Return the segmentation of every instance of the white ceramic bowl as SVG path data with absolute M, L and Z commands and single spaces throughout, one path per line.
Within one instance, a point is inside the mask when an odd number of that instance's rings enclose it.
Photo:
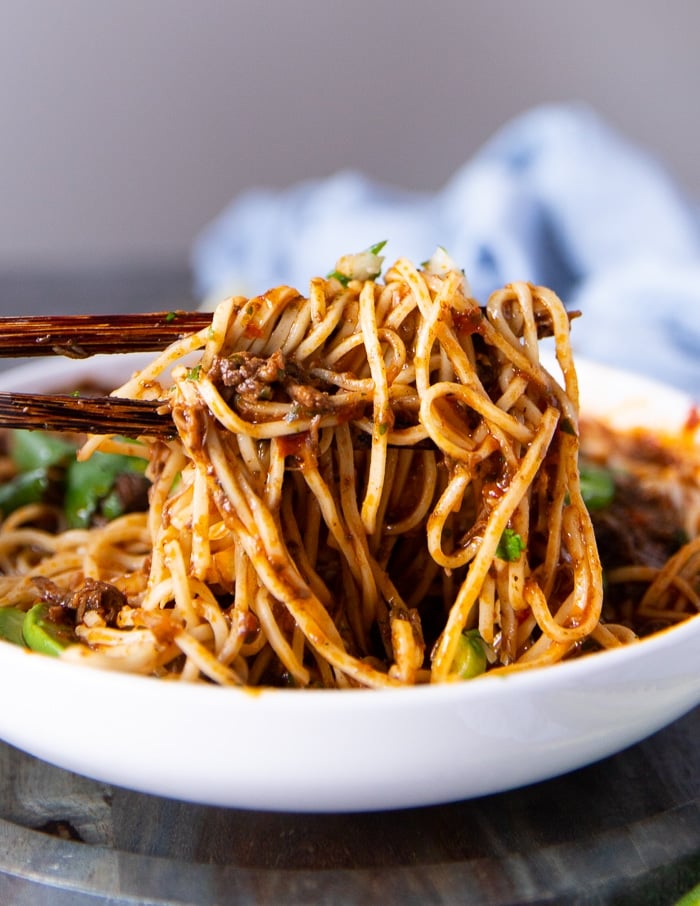
M 154 794 L 215 805 L 298 811 L 353 811 L 426 805 L 489 794 L 552 777 L 616 752 L 654 732 L 700 703 L 700 616 L 634 645 L 543 669 L 458 684 L 384 691 L 265 690 L 251 691 L 163 682 L 68 664 L 0 642 L 0 683 L 5 690 L 0 716 L 0 738 L 56 765 L 100 780 Z M 689 400 L 677 391 L 587 362 L 578 363 L 586 410 L 632 423 L 679 425 L 688 413 Z M 44 391 L 92 377 L 115 383 L 123 378 L 124 360 L 56 360 L 20 367 L 0 375 L 0 389 Z

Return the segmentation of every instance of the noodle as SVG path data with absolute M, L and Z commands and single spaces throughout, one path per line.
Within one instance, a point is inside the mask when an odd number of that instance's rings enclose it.
M 8 516 L 0 532 L 0 604 L 29 608 L 50 579 L 52 599 L 70 595 L 88 579 L 113 585 L 125 599 L 115 615 L 89 604 L 74 624 L 78 644 L 62 656 L 175 680 L 202 679 L 224 685 L 363 686 L 376 688 L 460 679 L 460 648 L 466 632 L 478 632 L 489 673 L 555 663 L 582 651 L 618 646 L 636 639 L 620 612 L 605 620 L 602 570 L 591 517 L 580 488 L 578 386 L 569 340 L 569 318 L 559 298 L 544 288 L 517 282 L 494 294 L 483 312 L 472 298 L 462 274 L 438 255 L 420 269 L 402 258 L 379 277 L 382 258 L 373 252 L 341 259 L 333 276 L 312 279 L 308 298 L 285 286 L 252 299 L 232 298 L 218 305 L 209 328 L 175 343 L 115 392 L 116 396 L 162 400 L 171 409 L 177 433 L 170 440 L 137 444 L 114 437 L 91 437 L 79 452 L 82 460 L 101 450 L 148 457 L 149 509 L 87 530 L 48 532 L 39 527 L 45 507 Z M 683 619 L 699 606 L 700 541 L 694 540 L 659 568 L 627 565 L 610 571 L 609 582 L 644 584 L 637 607 L 651 618 Z M 541 365 L 539 331 L 544 324 L 552 334 L 561 383 Z

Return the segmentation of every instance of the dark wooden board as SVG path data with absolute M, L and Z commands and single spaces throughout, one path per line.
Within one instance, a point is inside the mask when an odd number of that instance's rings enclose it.
M 256 812 L 194 805 L 114 788 L 55 768 L 6 745 L 0 745 L 0 902 L 62 904 L 80 902 L 198 904 L 259 903 L 452 903 L 495 904 L 536 903 L 597 904 L 670 904 L 700 879 L 700 777 L 697 748 L 700 737 L 700 708 L 665 729 L 624 752 L 576 772 L 515 791 L 454 804 L 392 812 L 319 815 Z

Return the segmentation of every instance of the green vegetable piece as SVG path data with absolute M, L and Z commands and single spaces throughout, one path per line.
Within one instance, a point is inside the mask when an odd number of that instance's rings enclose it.
M 485 673 L 487 661 L 485 644 L 477 629 L 472 629 L 461 633 L 457 650 L 453 662 L 453 670 L 461 679 L 470 679 Z
M 337 270 L 335 270 L 327 274 L 327 279 L 335 279 L 339 281 L 343 287 L 347 287 L 350 281 L 350 277 Z
M 99 507 L 101 514 L 108 522 L 124 514 L 123 505 L 119 494 L 114 491 L 110 491 L 102 500 Z
M 698 884 L 682 896 L 679 900 L 675 902 L 675 906 L 698 906 L 700 903 L 700 884 Z
M 608 469 L 592 464 L 587 464 L 580 467 L 580 486 L 583 499 L 588 510 L 596 510 L 605 508 L 611 504 L 615 494 L 615 487 L 613 475 Z
M 68 467 L 66 479 L 66 490 L 64 502 L 65 513 L 68 524 L 71 528 L 87 528 L 104 498 L 108 496 L 113 489 L 117 476 L 122 473 L 133 472 L 144 473 L 146 466 L 145 460 L 120 454 L 102 453 L 97 452 L 85 461 L 74 460 Z
M 15 607 L 8 606 L 0 608 L 0 638 L 25 648 L 25 643 L 22 629 L 25 617 L 25 612 Z
M 10 438 L 10 453 L 13 461 L 19 470 L 24 472 L 36 469 L 66 464 L 75 455 L 76 446 L 61 438 L 41 431 L 19 430 L 12 431 Z
M 23 622 L 22 631 L 25 643 L 33 651 L 53 656 L 57 656 L 70 645 L 77 641 L 74 631 L 69 625 L 54 622 L 48 619 L 48 605 L 44 603 L 37 603 L 26 614 Z
M 510 528 L 506 528 L 503 533 L 496 549 L 496 556 L 501 559 L 510 562 L 518 560 L 522 552 L 526 549 L 526 545 L 522 537 L 517 532 Z
M 32 471 L 22 472 L 9 481 L 0 486 L 0 515 L 5 516 L 22 506 L 33 503 L 42 502 L 49 486 L 48 470 L 44 468 L 39 468 Z
M 383 241 L 376 243 L 369 247 L 368 251 L 377 257 L 386 245 L 388 240 L 383 240 Z

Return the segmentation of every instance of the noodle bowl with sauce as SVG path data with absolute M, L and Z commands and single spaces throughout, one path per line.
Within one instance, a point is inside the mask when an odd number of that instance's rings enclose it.
M 172 411 L 176 432 L 170 441 L 93 436 L 81 446 L 81 461 L 103 452 L 143 460 L 150 485 L 148 508 L 81 528 L 68 528 L 50 502 L 21 507 L 7 516 L 0 530 L 0 605 L 24 614 L 42 602 L 44 622 L 64 629 L 61 659 L 169 679 L 248 687 L 377 688 L 446 683 L 517 672 L 635 643 L 639 635 L 683 620 L 698 611 L 698 459 L 692 426 L 667 440 L 580 425 L 578 378 L 571 351 L 569 315 L 554 292 L 517 282 L 494 294 L 483 309 L 471 298 L 465 277 L 442 252 L 419 268 L 402 258 L 381 273 L 383 259 L 378 248 L 340 260 L 331 276 L 312 279 L 307 297 L 285 286 L 252 299 L 228 298 L 214 310 L 210 327 L 176 343 L 139 369 L 113 395 L 162 401 Z M 586 498 L 584 463 L 608 471 L 613 496 L 633 501 L 616 514 Z M 668 531 L 655 538 L 652 554 L 637 548 L 663 512 Z M 543 365 L 542 334 L 552 335 L 555 368 Z M 613 561 L 596 542 L 596 530 L 617 549 Z

